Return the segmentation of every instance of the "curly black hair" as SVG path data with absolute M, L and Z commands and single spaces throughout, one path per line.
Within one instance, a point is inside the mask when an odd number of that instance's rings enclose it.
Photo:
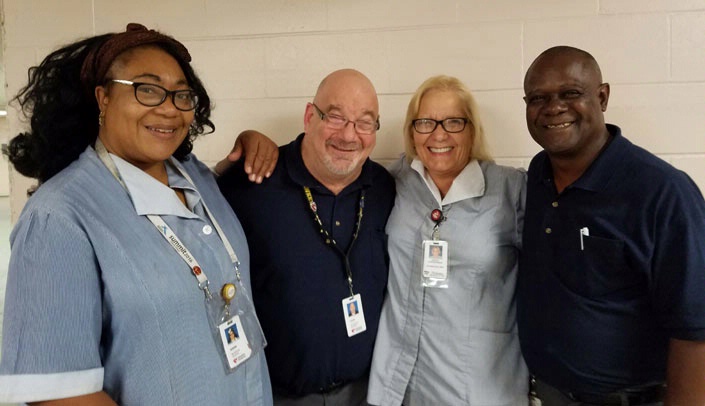
M 104 44 L 113 34 L 104 34 L 75 42 L 51 53 L 37 66 L 28 69 L 28 84 L 20 90 L 13 100 L 18 102 L 22 113 L 29 120 L 31 131 L 18 134 L 10 142 L 7 154 L 15 169 L 23 175 L 37 179 L 43 183 L 72 163 L 89 145 L 93 145 L 97 137 L 99 128 L 98 121 L 99 109 L 94 94 L 86 91 L 86 84 L 81 82 L 81 71 L 83 63 L 89 53 Z M 174 47 L 167 43 L 157 43 L 144 46 L 158 47 L 173 56 L 185 74 L 189 85 L 198 94 L 198 103 L 188 135 L 174 153 L 174 157 L 183 161 L 193 149 L 193 139 L 200 135 L 213 132 L 216 128 L 210 119 L 211 103 L 205 88 L 191 66 Z

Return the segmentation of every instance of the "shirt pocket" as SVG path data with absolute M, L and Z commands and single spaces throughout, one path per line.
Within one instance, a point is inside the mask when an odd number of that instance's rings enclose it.
M 632 286 L 638 282 L 638 275 L 627 266 L 625 255 L 625 241 L 592 236 L 583 236 L 583 249 L 577 251 L 572 265 L 564 268 L 564 274 L 560 277 L 572 290 L 586 297 L 597 297 L 609 294 Z

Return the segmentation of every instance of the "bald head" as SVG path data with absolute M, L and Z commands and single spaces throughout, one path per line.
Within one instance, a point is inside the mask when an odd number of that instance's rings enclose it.
M 527 70 L 524 80 L 525 92 L 527 83 L 532 75 L 538 74 L 542 74 L 544 70 L 557 63 L 566 64 L 577 64 L 598 83 L 602 83 L 602 77 L 600 68 L 594 57 L 589 53 L 583 50 L 574 47 L 566 46 L 555 46 L 544 51 L 534 60 Z
M 358 71 L 353 69 L 341 69 L 331 73 L 324 78 L 319 85 L 314 99 L 314 103 L 323 104 L 330 99 L 338 99 L 348 91 L 352 97 L 368 104 L 369 112 L 376 117 L 378 116 L 378 103 L 376 91 L 371 81 L 365 75 Z

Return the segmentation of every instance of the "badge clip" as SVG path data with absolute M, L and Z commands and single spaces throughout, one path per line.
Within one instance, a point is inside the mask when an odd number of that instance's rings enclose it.
M 225 283 L 220 292 L 225 304 L 224 310 L 227 318 L 230 315 L 229 306 L 232 300 L 235 296 L 237 289 L 235 285 L 230 283 Z

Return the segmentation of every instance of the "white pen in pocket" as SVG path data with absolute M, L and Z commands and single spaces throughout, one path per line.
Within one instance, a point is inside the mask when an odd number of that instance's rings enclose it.
M 581 251 L 584 250 L 584 236 L 590 236 L 588 227 L 584 227 L 579 230 L 580 234 L 580 241 Z

